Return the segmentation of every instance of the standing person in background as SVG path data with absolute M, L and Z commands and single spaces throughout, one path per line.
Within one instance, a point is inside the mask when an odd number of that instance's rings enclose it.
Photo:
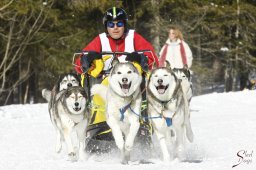
M 169 32 L 169 36 L 165 44 L 162 48 L 160 52 L 160 56 L 159 63 L 160 66 L 164 66 L 165 65 L 165 61 L 168 61 L 170 64 L 172 69 L 189 69 L 192 65 L 192 61 L 193 59 L 191 50 L 187 43 L 184 41 L 183 36 L 181 32 L 177 27 L 173 26 L 171 26 Z
M 192 65 L 192 61 L 193 59 L 191 50 L 187 43 L 184 41 L 183 36 L 181 32 L 177 27 L 173 26 L 171 26 L 169 32 L 169 36 L 165 44 L 162 48 L 160 52 L 159 67 L 164 67 L 167 60 L 174 73 L 178 79 L 182 80 L 182 84 L 185 86 L 187 95 L 187 100 L 190 101 L 192 97 L 193 93 L 192 88 L 190 69 Z

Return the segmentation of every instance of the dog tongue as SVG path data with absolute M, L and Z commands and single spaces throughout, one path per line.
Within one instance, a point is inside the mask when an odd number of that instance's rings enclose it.
M 157 90 L 159 94 L 163 94 L 165 91 L 165 86 L 159 86 Z
M 158 89 L 158 93 L 161 94 L 163 94 L 165 91 L 165 89 Z
M 129 92 L 129 85 L 127 84 L 123 84 L 122 86 L 122 90 L 125 94 Z
M 122 91 L 126 94 L 130 91 L 127 89 L 122 89 Z

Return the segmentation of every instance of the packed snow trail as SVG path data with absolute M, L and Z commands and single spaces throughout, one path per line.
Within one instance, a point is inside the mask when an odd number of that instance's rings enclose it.
M 183 162 L 179 162 L 176 160 L 166 164 L 161 162 L 159 150 L 157 142 L 154 142 L 155 146 L 151 160 L 155 164 L 138 164 L 140 157 L 139 152 L 136 147 L 132 152 L 132 158 L 134 161 L 129 165 L 124 165 L 120 164 L 120 153 L 114 152 L 100 156 L 93 155 L 86 161 L 71 162 L 67 160 L 65 146 L 63 151 L 59 154 L 55 153 L 55 132 L 50 120 L 46 103 L 42 104 L 20 105 L 12 105 L 0 107 L 0 170 L 52 170 L 96 170 L 100 169 L 109 170 L 126 170 L 130 169 L 135 170 L 154 170 L 158 169 L 165 170 L 169 169 L 182 170 L 230 170 L 241 170 L 239 169 L 251 170 L 256 169 L 256 111 L 255 107 L 256 99 L 256 91 L 241 91 L 243 92 L 220 93 L 214 93 L 193 98 L 191 104 L 191 121 L 192 127 L 195 137 L 195 142 L 192 144 L 188 144 L 187 151 L 187 161 Z M 233 169 L 232 165 L 237 165 Z M 238 158 L 237 154 L 242 156 Z

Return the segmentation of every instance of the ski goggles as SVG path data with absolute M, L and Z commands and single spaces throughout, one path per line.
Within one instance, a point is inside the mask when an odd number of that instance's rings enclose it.
M 122 21 L 118 21 L 117 23 L 111 22 L 113 21 L 108 21 L 107 23 L 107 27 L 112 28 L 114 28 L 116 24 L 117 27 L 123 27 L 124 26 L 124 22 Z

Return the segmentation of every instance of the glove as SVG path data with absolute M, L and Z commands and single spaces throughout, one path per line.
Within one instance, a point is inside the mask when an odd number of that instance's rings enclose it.
M 134 62 L 138 63 L 141 67 L 141 69 L 145 72 L 149 71 L 148 70 L 148 59 L 145 55 L 137 53 L 138 52 L 133 52 L 129 54 L 128 54 L 125 60 L 127 61 Z
M 128 61 L 133 62 L 137 62 L 139 65 L 141 62 L 141 55 L 140 54 L 136 52 L 131 52 L 133 53 L 129 53 L 126 58 L 125 60 Z
M 141 64 L 142 69 L 144 72 L 148 72 L 149 68 L 148 63 L 148 58 L 144 55 L 142 53 L 141 57 L 141 61 L 140 66 Z
M 183 71 L 187 78 L 190 79 L 191 74 L 189 68 L 188 70 L 188 65 L 186 63 L 183 68 Z
M 93 61 L 99 59 L 100 59 L 102 58 L 101 54 L 93 51 L 91 51 L 86 55 L 81 56 L 80 61 L 82 67 L 83 73 L 84 73 L 88 72 L 89 68 L 90 68 Z

